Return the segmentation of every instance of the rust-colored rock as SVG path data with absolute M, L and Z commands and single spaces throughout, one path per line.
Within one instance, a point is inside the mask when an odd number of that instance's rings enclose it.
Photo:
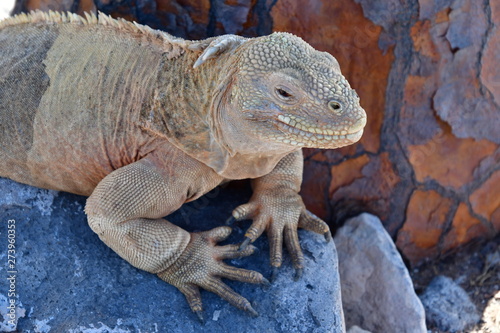
M 489 232 L 489 228 L 484 225 L 480 220 L 471 215 L 467 206 L 465 203 L 460 203 L 454 216 L 452 224 L 450 229 L 444 238 L 441 252 L 445 253 L 455 249 L 462 244 L 464 244 L 470 241 L 481 237 Z
M 475 191 L 470 195 L 470 200 L 473 210 L 478 214 L 488 220 L 491 221 L 497 232 L 500 232 L 500 170 L 497 170 Z
M 391 194 L 394 188 L 400 180 L 393 167 L 386 152 L 382 154 L 368 158 L 363 156 L 340 165 L 332 167 L 332 182 L 330 186 L 330 193 L 333 209 L 344 209 L 343 203 L 358 202 L 360 209 L 376 212 L 385 220 L 391 212 Z M 394 232 L 395 226 L 389 224 L 388 228 L 390 232 Z M 353 209 L 352 205 L 348 203 L 347 207 Z
M 316 163 L 314 160 L 306 160 L 304 166 L 305 170 L 314 170 L 314 172 L 304 172 L 303 183 L 301 194 L 306 205 L 309 210 L 318 216 L 324 219 L 328 216 L 329 212 L 328 202 L 324 199 L 328 194 L 328 188 L 330 177 L 328 165 Z
M 435 257 L 439 252 L 439 240 L 446 227 L 446 221 L 452 207 L 452 200 L 444 197 L 435 191 L 428 191 L 416 190 L 412 195 L 408 204 L 406 218 L 403 228 L 398 232 L 396 244 L 406 258 L 413 264 L 417 264 L 421 262 L 425 259 Z
M 433 43 L 431 33 L 430 35 L 431 23 L 429 20 L 415 22 L 415 25 L 411 28 L 410 33 L 416 51 L 422 55 L 428 57 L 433 60 L 436 61 L 440 59 L 439 51 L 437 49 L 436 45 Z
M 82 0 L 78 1 L 72 0 L 64 0 L 60 1 L 48 0 L 23 0 L 25 1 L 18 1 L 18 5 L 22 2 L 24 6 L 24 10 L 29 11 L 38 9 L 46 11 L 50 10 L 57 11 L 70 11 L 82 14 L 85 12 L 96 12 L 96 7 L 93 0 Z
M 370 160 L 367 155 L 363 155 L 359 157 L 347 160 L 346 162 L 336 165 L 331 168 L 332 179 L 330 185 L 329 190 L 330 196 L 342 187 L 347 186 L 353 183 L 356 179 L 363 178 L 362 169 Z
M 500 19 L 493 23 L 492 19 L 498 19 L 498 15 L 490 16 L 490 6 L 474 0 L 465 0 L 452 6 L 449 16 L 450 21 L 445 35 L 446 41 L 439 36 L 435 36 L 435 40 L 439 39 L 448 44 L 450 49 L 446 54 L 442 54 L 439 73 L 440 84 L 434 98 L 434 106 L 439 116 L 451 126 L 453 134 L 461 138 L 487 139 L 500 144 L 500 117 L 498 117 L 498 104 L 495 104 L 494 96 L 495 90 L 489 91 L 484 82 L 491 82 L 499 78 L 498 63 L 500 59 L 500 54 L 494 52 L 498 46 L 496 28 L 490 29 L 489 24 L 500 24 Z M 484 45 L 484 39 L 488 39 L 488 45 Z
M 474 179 L 473 172 L 478 166 L 481 160 L 490 155 L 497 149 L 497 145 L 487 140 L 461 139 L 457 138 L 447 131 L 441 131 L 437 134 L 425 144 L 412 146 L 408 146 L 409 158 L 411 164 L 415 172 L 416 178 L 418 182 L 424 182 L 428 180 L 434 180 L 443 186 L 460 190 L 462 186 L 469 184 Z M 442 163 L 444 155 L 446 158 L 446 163 Z

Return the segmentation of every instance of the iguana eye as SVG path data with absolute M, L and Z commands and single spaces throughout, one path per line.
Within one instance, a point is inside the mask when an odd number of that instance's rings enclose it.
M 281 99 L 287 101 L 289 101 L 293 99 L 293 96 L 286 88 L 282 87 L 277 87 L 275 90 L 277 96 Z

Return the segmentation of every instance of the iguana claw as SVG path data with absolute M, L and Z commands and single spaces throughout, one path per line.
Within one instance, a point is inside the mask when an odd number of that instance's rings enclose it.
M 236 219 L 232 216 L 231 216 L 225 221 L 225 225 L 229 225 L 227 226 L 234 224 L 235 221 L 236 223 Z
M 259 315 L 252 307 L 249 301 L 234 291 L 221 280 L 224 278 L 249 283 L 268 285 L 268 282 L 260 273 L 227 265 L 221 260 L 228 259 L 233 259 L 248 256 L 257 249 L 250 244 L 245 250 L 239 250 L 238 245 L 231 245 L 217 246 L 216 244 L 227 238 L 231 232 L 231 227 L 224 226 L 213 229 L 209 231 L 197 233 L 191 233 L 191 240 L 181 256 L 170 266 L 157 275 L 162 279 L 178 288 L 185 296 L 190 307 L 202 322 L 203 316 L 203 310 L 201 297 L 199 289 L 202 288 L 218 295 L 234 306 L 248 312 L 253 316 Z
M 205 320 L 203 311 L 195 311 L 196 314 L 201 324 L 203 325 L 205 324 Z
M 254 317 L 258 317 L 259 315 L 259 313 L 253 309 L 254 308 L 250 305 L 248 305 L 248 307 L 244 309 L 245 311 L 249 312 L 250 315 Z
M 272 269 L 270 281 L 272 283 L 274 283 L 277 277 L 279 270 L 279 268 L 277 267 L 273 267 Z
M 294 281 L 299 281 L 303 274 L 303 268 L 297 268 L 295 272 Z
M 264 278 L 263 277 L 263 281 L 262 283 L 264 286 L 266 288 L 270 287 L 272 285 L 270 281 Z
M 323 221 L 305 208 L 300 198 L 296 194 L 286 196 L 281 192 L 281 197 L 268 190 L 255 193 L 249 202 L 239 206 L 233 210 L 232 218 L 237 221 L 247 219 L 252 219 L 253 223 L 245 233 L 245 237 L 239 248 L 240 251 L 244 251 L 248 245 L 257 239 L 263 232 L 267 230 L 270 246 L 270 263 L 273 268 L 271 281 L 275 280 L 278 270 L 282 263 L 282 246 L 286 245 L 296 271 L 294 279 L 299 280 L 303 274 L 304 262 L 304 256 L 300 246 L 297 229 L 301 228 L 315 232 L 323 235 L 328 243 L 331 239 L 331 234 L 328 225 Z
M 327 243 L 331 241 L 332 239 L 332 235 L 330 230 L 328 230 L 328 231 L 324 233 L 324 237 Z
M 251 242 L 252 241 L 251 238 L 247 237 L 246 236 L 244 240 L 241 244 L 239 248 L 240 251 L 244 251 Z

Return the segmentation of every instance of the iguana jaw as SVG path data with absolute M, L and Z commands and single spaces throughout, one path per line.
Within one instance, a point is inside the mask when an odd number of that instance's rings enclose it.
M 366 123 L 366 118 L 362 117 L 355 122 L 342 127 L 330 125 L 318 127 L 314 125 L 302 118 L 296 116 L 279 114 L 275 119 L 269 119 L 280 133 L 271 136 L 273 140 L 294 146 L 316 148 L 337 148 L 355 143 L 360 139 L 363 133 L 363 129 Z
M 299 129 L 300 131 L 314 135 L 325 135 L 329 136 L 350 135 L 358 132 L 363 129 L 366 123 L 366 118 L 361 118 L 353 124 L 348 127 L 345 127 L 345 129 L 339 130 L 334 126 L 326 126 L 322 128 L 310 124 L 304 119 L 291 115 L 287 115 L 279 114 L 277 117 L 278 122 L 280 122 L 294 129 Z
M 367 121 L 365 112 L 359 105 L 355 111 L 350 110 L 349 115 L 357 115 L 357 117 L 336 117 L 327 114 L 319 118 L 310 116 L 311 112 L 296 110 L 300 115 L 295 115 L 284 110 L 264 110 L 249 109 L 242 111 L 237 111 L 233 113 L 243 115 L 240 119 L 245 126 L 226 126 L 226 132 L 237 133 L 241 136 L 247 133 L 244 140 L 230 140 L 226 142 L 244 142 L 243 147 L 260 150 L 278 150 L 295 149 L 303 147 L 312 148 L 334 149 L 353 144 L 360 140 Z M 224 120 L 225 124 L 236 124 L 233 117 L 233 121 Z M 226 110 L 232 108 L 228 105 Z

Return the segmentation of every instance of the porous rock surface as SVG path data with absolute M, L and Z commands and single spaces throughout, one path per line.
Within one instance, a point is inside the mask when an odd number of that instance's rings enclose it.
M 7 323 L 9 283 L 7 279 L 7 220 L 15 220 L 16 238 L 16 276 L 15 287 L 18 331 L 53 332 L 201 332 L 238 332 L 244 327 L 244 332 L 344 332 L 336 254 L 334 242 L 326 243 L 323 236 L 301 231 L 299 235 L 306 258 L 304 276 L 297 282 L 293 281 L 294 271 L 290 261 L 286 260 L 275 282 L 267 289 L 259 286 L 228 281 L 228 285 L 249 299 L 260 314 L 259 318 L 252 318 L 211 293 L 201 291 L 205 308 L 206 324 L 202 326 L 191 312 L 183 296 L 178 290 L 151 274 L 136 269 L 119 257 L 92 232 L 88 225 L 83 210 L 86 198 L 65 193 L 38 189 L 0 178 L 0 244 L 2 248 L 0 252 L 0 315 L 0 331 L 15 332 L 15 327 Z M 224 223 L 234 207 L 248 200 L 250 192 L 246 186 L 233 188 L 217 189 L 173 214 L 169 220 L 191 231 L 203 231 Z M 261 250 L 250 257 L 229 261 L 235 266 L 257 270 L 269 277 L 269 252 L 267 240 L 263 235 L 255 244 Z M 236 225 L 230 243 L 240 242 L 249 223 L 243 222 Z
M 420 298 L 425 308 L 426 312 L 427 321 L 431 323 L 443 331 L 449 331 L 453 332 L 462 331 L 475 324 L 481 319 L 476 308 L 465 291 L 454 281 L 448 277 L 444 276 L 438 276 L 433 279 Z

